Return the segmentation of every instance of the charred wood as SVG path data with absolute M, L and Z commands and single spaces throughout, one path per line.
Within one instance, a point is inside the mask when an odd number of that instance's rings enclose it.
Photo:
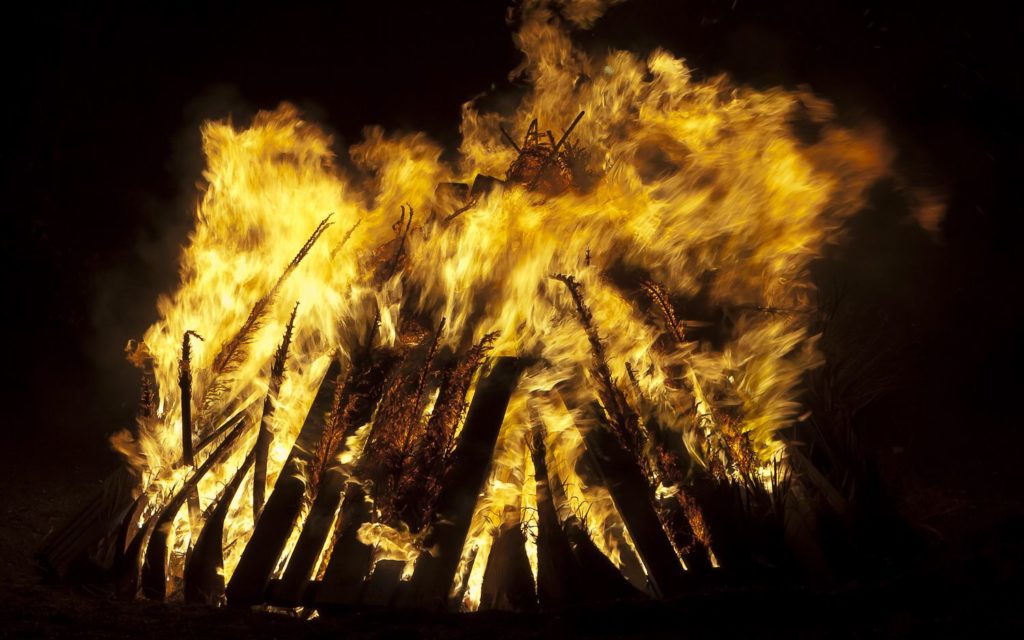
M 298 604 L 303 598 L 318 559 L 325 553 L 324 563 L 328 562 L 331 554 L 330 549 L 325 552 L 324 547 L 337 518 L 348 473 L 338 466 L 330 466 L 324 473 L 300 535 L 281 580 L 274 588 L 274 599 L 285 607 L 290 603 Z M 384 350 L 376 350 L 371 362 L 354 365 L 343 386 L 337 389 L 326 429 L 339 430 L 342 435 L 331 455 L 333 461 L 343 450 L 347 439 L 370 418 L 382 395 L 387 378 L 399 359 L 395 354 Z
M 339 527 L 323 578 L 317 590 L 315 601 L 318 610 L 333 610 L 357 604 L 361 596 L 365 579 L 371 568 L 372 558 L 372 548 L 358 539 L 358 531 L 362 524 L 369 521 L 372 509 L 363 486 L 359 482 L 351 481 L 346 488 L 345 496 L 339 516 Z
M 546 448 L 544 442 L 543 427 L 535 424 L 532 452 L 536 482 L 536 494 L 538 514 L 537 533 L 537 595 L 540 606 L 545 609 L 561 607 L 583 601 L 585 584 L 581 579 L 581 569 L 573 555 L 571 546 L 561 525 L 553 499 L 546 461 Z
M 308 454 L 302 446 L 321 434 L 332 403 L 336 385 L 341 383 L 340 362 L 333 358 L 307 415 L 300 435 L 277 479 L 274 489 L 255 524 L 253 534 L 226 589 L 227 603 L 232 606 L 248 606 L 262 602 L 271 575 L 287 542 L 290 533 L 302 509 L 306 486 L 300 475 L 302 466 L 307 462 Z
M 419 555 L 408 592 L 408 604 L 432 608 L 444 607 L 457 570 L 462 548 L 469 530 L 477 498 L 486 480 L 498 435 L 510 398 L 517 385 L 523 366 L 521 359 L 510 357 L 499 357 L 492 368 L 479 382 L 447 474 L 438 498 L 432 526 L 424 546 L 428 551 Z
M 631 535 L 637 550 L 657 593 L 664 597 L 679 593 L 686 581 L 680 560 L 667 537 L 652 501 L 651 490 L 645 477 L 633 458 L 625 452 L 608 427 L 600 425 L 604 421 L 602 408 L 595 402 L 582 409 L 599 425 L 583 431 L 588 454 L 600 473 Z M 563 397 L 568 407 L 573 408 L 571 399 Z
M 212 467 L 222 460 L 245 429 L 245 422 L 241 420 L 218 447 L 188 478 L 180 489 L 167 504 L 157 517 L 151 519 L 146 528 L 137 538 L 143 544 L 139 547 L 140 561 L 144 552 L 141 573 L 143 594 L 148 598 L 163 600 L 166 595 L 168 549 L 167 545 L 170 529 L 177 514 L 190 495 L 195 491 L 200 481 Z
M 534 611 L 538 608 L 536 588 L 525 547 L 525 538 L 520 521 L 516 518 L 514 522 L 504 524 L 497 534 L 489 554 L 482 584 L 479 609 L 483 611 L 492 610 L 515 611 Z
M 223 551 L 223 537 L 225 520 L 231 504 L 248 471 L 253 465 L 258 449 L 254 448 L 247 456 L 219 497 L 205 520 L 205 524 L 193 548 L 185 567 L 184 578 L 184 597 L 187 602 L 198 602 L 210 604 L 217 604 L 224 594 Z

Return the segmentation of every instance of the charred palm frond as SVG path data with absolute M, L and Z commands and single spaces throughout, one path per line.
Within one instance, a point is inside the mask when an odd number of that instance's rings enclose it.
M 349 229 L 342 238 L 335 246 L 332 250 L 329 258 L 332 259 L 342 250 L 358 227 L 359 227 L 363 219 L 358 219 Z
M 284 377 L 287 356 L 293 333 L 295 320 L 298 308 L 297 302 L 286 327 L 282 341 L 277 350 L 271 368 L 268 389 L 264 402 L 260 425 L 260 429 L 255 448 L 253 491 L 253 513 L 256 518 L 262 509 L 265 499 L 267 467 L 269 451 L 273 436 L 270 426 L 270 421 L 273 415 L 275 407 L 274 403 Z
M 499 333 L 495 332 L 485 335 L 463 358 L 443 368 L 440 374 L 439 392 L 432 411 L 422 435 L 414 445 L 407 461 L 408 470 L 398 477 L 393 498 L 395 517 L 404 522 L 415 532 L 421 530 L 431 519 L 454 448 L 456 431 L 466 412 L 466 397 L 475 374 L 492 348 Z
M 201 414 L 206 416 L 229 388 L 232 381 L 229 376 L 243 364 L 248 356 L 248 346 L 255 337 L 256 332 L 262 327 L 282 285 L 303 260 L 318 240 L 330 225 L 331 214 L 322 220 L 314 231 L 284 270 L 270 290 L 254 304 L 248 317 L 232 338 L 223 344 L 214 358 L 208 374 L 209 382 L 200 404 Z
M 572 275 L 556 274 L 550 277 L 561 282 L 567 287 L 576 308 L 578 318 L 589 340 L 593 357 L 592 371 L 598 385 L 597 392 L 608 418 L 612 432 L 619 443 L 632 457 L 650 479 L 652 473 L 647 459 L 643 452 L 649 436 L 637 413 L 629 404 L 624 394 L 615 381 L 610 370 L 604 345 L 599 336 L 592 314 L 583 297 L 583 286 Z
M 708 399 L 694 371 L 687 362 L 685 366 L 684 386 L 689 391 L 696 416 L 694 431 L 698 443 L 697 452 L 714 477 L 723 477 L 728 474 L 729 468 L 736 466 L 736 459 L 733 452 L 754 455 L 751 444 L 749 451 L 738 451 L 739 441 L 727 442 L 720 427 L 723 420 L 731 419 L 726 413 L 713 409 L 708 403 Z M 661 313 L 668 333 L 679 346 L 685 343 L 685 325 L 678 317 L 672 304 L 668 292 L 664 286 L 654 281 L 645 281 L 640 284 L 642 288 Z
M 674 308 L 671 303 L 668 292 L 663 285 L 652 281 L 646 281 L 640 284 L 643 289 L 660 310 L 663 315 L 667 329 L 676 342 L 682 344 L 685 340 L 685 326 L 677 317 Z
M 401 385 L 385 400 L 387 407 L 382 405 L 383 419 L 374 426 L 372 455 L 377 457 L 376 469 L 372 475 L 377 478 L 376 496 L 384 522 L 394 525 L 398 524 L 400 516 L 395 500 L 398 486 L 410 463 L 413 445 L 422 435 L 425 429 L 423 401 L 428 377 L 433 369 L 433 362 L 447 321 L 442 318 L 427 348 L 422 365 L 414 375 L 407 374 L 402 380 L 395 380 Z
M 661 484 L 660 490 L 668 494 L 656 502 L 659 516 L 665 523 L 673 523 L 668 529 L 671 541 L 679 554 L 694 568 L 699 564 L 703 567 L 711 555 L 711 536 L 697 501 L 690 493 L 686 487 L 688 465 L 679 452 L 672 449 L 667 434 L 655 420 L 651 419 L 647 425 L 651 437 L 650 446 L 655 476 Z M 646 401 L 632 366 L 627 362 L 626 368 L 636 402 L 640 405 Z
M 558 274 L 553 277 L 566 285 L 573 299 L 579 319 L 590 341 L 593 357 L 593 372 L 598 384 L 597 391 L 614 438 L 634 462 L 648 484 L 648 495 L 654 506 L 660 523 L 677 553 L 688 560 L 688 565 L 705 567 L 709 564 L 706 531 L 695 504 L 691 504 L 682 486 L 685 476 L 679 465 L 679 460 L 667 452 L 661 442 L 652 436 L 652 431 L 643 421 L 611 374 L 604 346 L 600 338 L 591 313 L 584 300 L 582 285 L 570 275 Z M 657 496 L 666 490 L 672 491 L 678 496 L 679 506 L 667 504 Z M 694 523 L 705 532 L 704 540 L 696 534 Z M 654 450 L 654 461 L 648 454 L 648 447 Z M 626 368 L 631 378 L 636 379 L 630 368 Z

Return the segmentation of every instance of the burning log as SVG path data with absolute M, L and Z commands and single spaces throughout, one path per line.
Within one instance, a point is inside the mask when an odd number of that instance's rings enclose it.
M 444 607 L 456 573 L 463 545 L 469 530 L 477 498 L 485 482 L 500 428 L 510 399 L 523 368 L 522 360 L 510 357 L 499 357 L 490 371 L 478 384 L 455 451 L 436 502 L 437 506 L 424 546 L 428 551 L 419 555 L 408 590 L 407 604 L 432 608 Z
M 630 533 L 636 548 L 657 593 L 663 596 L 670 596 L 681 592 L 685 577 L 680 561 L 667 536 L 653 504 L 650 487 L 643 473 L 632 458 L 621 446 L 610 432 L 610 427 L 605 423 L 603 410 L 597 401 L 576 409 L 570 397 L 562 395 L 567 407 L 585 414 L 598 425 L 590 428 L 582 428 L 588 453 L 608 489 Z
M 655 498 L 655 506 L 674 547 L 683 558 L 690 573 L 707 573 L 711 568 L 711 553 L 710 536 L 702 512 L 693 494 L 685 486 L 687 468 L 682 465 L 687 456 L 680 437 L 670 438 L 659 426 L 653 418 L 648 423 L 653 459 L 653 472 L 660 483 Z M 634 399 L 643 402 L 644 398 L 632 367 L 627 363 L 626 369 L 632 384 Z
M 396 524 L 405 516 L 411 516 L 415 514 L 404 507 L 421 508 L 425 505 L 410 505 L 401 499 L 409 490 L 409 477 L 405 474 L 412 462 L 413 446 L 425 434 L 421 417 L 423 413 L 422 403 L 426 385 L 447 319 L 442 318 L 431 342 L 417 376 L 410 401 L 390 403 L 381 408 L 385 418 L 380 424 L 376 421 L 368 445 L 375 458 L 379 458 L 379 472 L 384 476 L 378 483 L 385 492 L 380 497 L 382 519 L 391 524 Z M 417 462 L 437 463 L 436 458 Z M 444 451 L 437 451 L 436 456 L 442 455 Z
M 333 357 L 308 413 L 299 437 L 278 477 L 276 484 L 255 525 L 252 537 L 244 550 L 226 591 L 228 604 L 232 606 L 249 606 L 262 602 L 268 582 L 303 506 L 303 500 L 306 492 L 305 484 L 300 476 L 302 467 L 308 459 L 301 442 L 316 438 L 322 433 L 335 390 L 343 382 L 338 359 Z
M 166 505 L 159 515 L 150 519 L 145 528 L 133 541 L 132 548 L 137 555 L 129 558 L 129 566 L 130 574 L 127 578 L 127 586 L 137 584 L 138 572 L 141 567 L 142 589 L 147 598 L 163 600 L 166 596 L 167 565 L 168 553 L 167 542 L 173 520 L 206 473 L 222 460 L 245 429 L 245 420 L 240 420 L 224 440 L 188 478 L 180 489 Z
M 380 349 L 375 354 L 373 347 L 382 317 L 378 308 L 366 339 L 365 353 L 356 360 L 344 386 L 337 388 L 323 436 L 317 447 L 317 461 L 311 485 L 313 489 L 311 510 L 283 578 L 274 590 L 275 602 L 296 603 L 302 600 L 318 558 L 325 554 L 321 564 L 321 572 L 325 574 L 332 562 L 338 563 L 333 554 L 338 545 L 355 548 L 342 555 L 350 559 L 360 558 L 349 571 L 358 571 L 365 553 L 356 537 L 358 528 L 365 520 L 362 507 L 354 503 L 364 501 L 365 496 L 350 497 L 350 491 L 345 492 L 345 504 L 339 506 L 348 476 L 345 470 L 328 465 L 340 452 L 340 448 L 355 429 L 368 420 L 384 394 L 386 383 L 391 373 L 405 358 L 406 353 L 392 354 Z M 401 218 L 395 225 L 397 246 L 380 277 L 380 283 L 389 281 L 400 268 L 414 213 L 410 205 L 407 216 L 403 205 Z M 325 550 L 324 545 L 336 520 L 340 523 L 333 539 Z M 366 445 L 372 450 L 372 442 Z M 357 524 L 355 518 L 363 518 Z
M 466 412 L 466 397 L 475 374 L 490 351 L 498 334 L 494 332 L 486 335 L 462 358 L 443 367 L 440 374 L 440 385 L 431 415 L 411 446 L 407 443 L 398 467 L 393 474 L 394 487 L 383 506 L 383 517 L 392 523 L 403 522 L 416 534 L 430 522 L 455 445 L 456 432 Z
M 349 476 L 346 470 L 336 465 L 327 466 L 317 489 L 311 507 L 282 579 L 274 588 L 274 602 L 284 606 L 296 605 L 303 601 L 305 592 L 338 515 L 344 487 Z M 366 422 L 379 402 L 391 371 L 399 361 L 399 356 L 383 349 L 375 351 L 371 360 L 354 366 L 343 386 L 337 389 L 325 431 L 340 434 L 333 449 L 329 453 L 328 460 L 336 459 L 347 439 L 353 434 L 355 429 Z M 324 567 L 331 556 L 329 548 L 324 561 Z
M 650 434 L 612 377 L 602 343 L 593 322 L 592 314 L 583 299 L 582 286 L 571 276 L 559 274 L 552 277 L 564 283 L 572 297 L 593 352 L 593 372 L 598 385 L 599 406 L 589 408 L 599 427 L 586 430 L 585 436 L 588 446 L 602 472 L 611 482 L 608 486 L 637 544 L 637 548 L 659 591 L 666 596 L 679 591 L 682 579 L 681 567 L 676 558 L 676 550 L 697 568 L 708 566 L 710 561 L 694 547 L 695 536 L 688 519 L 672 517 L 656 508 L 651 484 L 655 481 L 661 486 L 672 486 L 672 479 L 664 477 L 661 469 L 652 466 L 645 452 L 645 446 L 651 439 Z M 654 533 L 654 523 L 675 541 L 668 547 L 669 555 L 661 543 L 665 538 Z
M 557 504 L 566 502 L 561 487 L 547 466 L 542 423 L 537 419 L 533 419 L 536 426 L 532 450 L 537 488 L 538 528 L 537 541 L 537 591 L 540 604 L 542 608 L 556 608 L 578 604 L 614 600 L 634 600 L 645 597 L 627 581 L 623 574 L 594 544 L 582 523 L 574 513 L 570 513 L 563 524 L 559 520 Z
M 330 559 L 325 559 L 326 567 L 323 578 L 316 592 L 315 601 L 318 610 L 324 611 L 335 610 L 340 606 L 352 605 L 358 602 L 364 585 L 364 579 L 370 571 L 372 560 L 372 548 L 358 540 L 358 530 L 363 523 L 368 522 L 372 514 L 372 506 L 362 484 L 355 480 L 348 482 L 339 518 L 339 528 L 332 546 Z
M 334 608 L 356 604 L 362 594 L 362 588 L 371 568 L 373 548 L 360 539 L 359 530 L 375 516 L 375 510 L 366 505 L 376 503 L 389 524 L 397 525 L 396 512 L 391 497 L 392 491 L 403 473 L 411 443 L 421 422 L 423 393 L 444 325 L 442 320 L 417 370 L 408 364 L 413 359 L 405 358 L 406 366 L 393 376 L 379 406 L 363 452 L 363 457 L 348 485 L 336 534 L 316 598 L 319 607 Z M 413 322 L 402 330 L 407 342 L 423 338 Z M 369 495 L 372 486 L 376 495 Z
M 773 530 L 765 524 L 772 519 L 781 519 L 785 508 L 774 503 L 776 488 L 766 489 L 759 478 L 754 477 L 759 462 L 748 438 L 740 429 L 736 418 L 725 412 L 715 412 L 710 406 L 694 370 L 687 365 L 684 371 L 686 386 L 691 395 L 697 417 L 696 432 L 704 447 L 709 469 L 707 473 L 697 473 L 692 492 L 678 492 L 679 503 L 689 518 L 696 523 L 693 530 L 703 532 L 704 545 L 710 549 L 708 528 L 717 532 L 715 545 L 725 566 L 734 569 L 752 568 L 759 563 L 754 558 L 769 555 L 779 558 L 787 554 L 780 552 L 781 544 L 770 545 L 769 549 L 755 550 L 771 538 L 780 538 L 784 527 L 781 523 Z M 668 333 L 678 345 L 685 341 L 684 324 L 678 320 L 667 291 L 659 283 L 643 282 L 643 288 L 662 314 Z M 755 511 L 764 512 L 750 518 Z M 759 533 L 750 535 L 754 528 Z M 661 460 L 669 457 L 662 453 Z M 708 516 L 705 526 L 704 513 Z
M 485 569 L 480 599 L 480 610 L 535 611 L 538 605 L 536 587 L 525 546 L 525 538 L 517 507 L 509 505 L 506 509 L 503 522 L 492 546 Z
M 535 471 L 538 518 L 537 531 L 537 596 L 541 608 L 556 608 L 583 601 L 587 584 L 581 580 L 581 571 L 561 524 L 554 503 L 546 460 L 546 448 L 544 442 L 544 430 L 538 419 L 534 421 L 534 438 L 531 452 Z
M 274 411 L 274 399 L 278 394 L 284 374 L 288 351 L 291 339 L 298 306 L 298 302 L 294 308 L 286 328 L 282 342 L 276 352 L 271 369 L 270 380 L 260 423 L 260 429 L 255 449 L 255 461 L 253 487 L 253 516 L 256 520 L 262 510 L 265 498 L 267 466 L 269 450 L 273 437 L 270 427 L 270 420 Z
M 256 459 L 260 445 L 258 440 L 256 446 L 252 449 L 212 507 L 205 519 L 205 524 L 186 563 L 184 575 L 184 597 L 187 602 L 198 602 L 213 604 L 219 602 L 224 593 L 223 556 L 223 543 L 224 523 L 232 502 L 246 475 Z

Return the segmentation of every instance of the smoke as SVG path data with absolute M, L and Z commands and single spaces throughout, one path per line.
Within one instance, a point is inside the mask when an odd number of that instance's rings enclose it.
M 167 142 L 170 151 L 164 170 L 175 186 L 167 199 L 152 195 L 140 196 L 136 206 L 139 221 L 135 228 L 135 237 L 126 248 L 126 255 L 111 266 L 96 273 L 90 283 L 92 304 L 90 308 L 92 335 L 86 350 L 90 365 L 96 373 L 89 382 L 96 387 L 94 396 L 98 414 L 114 420 L 106 428 L 111 431 L 121 429 L 134 419 L 139 389 L 139 372 L 124 358 L 124 348 L 129 340 L 138 339 L 158 317 L 155 301 L 160 293 L 173 289 L 179 278 L 178 267 L 180 254 L 194 225 L 194 211 L 201 187 L 196 181 L 204 167 L 200 131 L 201 124 L 209 120 L 231 118 L 247 122 L 256 111 L 233 85 L 218 84 L 211 86 L 184 105 L 180 123 Z
M 579 29 L 590 29 L 605 13 L 611 7 L 627 0 L 526 0 L 522 6 L 522 13 L 527 16 L 546 17 L 556 13 Z

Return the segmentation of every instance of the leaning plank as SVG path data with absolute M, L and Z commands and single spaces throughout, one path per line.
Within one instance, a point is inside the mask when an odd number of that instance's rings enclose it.
M 265 501 L 266 480 L 269 451 L 273 438 L 270 422 L 275 409 L 274 404 L 284 377 L 286 360 L 293 332 L 298 306 L 297 302 L 286 327 L 282 342 L 275 353 L 270 372 L 270 379 L 267 393 L 265 397 L 257 442 L 254 452 L 254 474 L 252 494 L 254 518 L 258 518 Z
M 99 490 L 89 502 L 68 522 L 48 535 L 35 555 L 36 561 L 46 574 L 55 578 L 63 578 L 71 571 L 75 563 L 87 555 L 95 545 L 105 538 L 118 527 L 135 502 L 139 481 L 128 467 L 122 465 L 104 480 Z
M 405 562 L 398 560 L 380 560 L 376 565 L 372 574 L 366 584 L 360 603 L 362 607 L 386 607 L 390 605 L 401 584 L 401 579 L 405 566 Z
M 184 574 L 184 596 L 186 601 L 213 604 L 218 603 L 224 591 L 223 558 L 223 539 L 225 519 L 236 494 L 250 468 L 253 466 L 258 451 L 258 444 L 248 455 L 235 473 L 230 483 L 226 486 L 208 517 L 187 561 Z
M 321 484 L 289 561 L 282 579 L 275 584 L 273 590 L 273 602 L 279 606 L 298 606 L 302 601 L 317 561 L 320 557 L 339 510 L 346 476 L 340 469 L 330 468 Z
M 571 546 L 560 523 L 551 492 L 542 425 L 538 422 L 535 427 L 532 451 L 536 482 L 537 510 L 537 594 L 540 606 L 546 609 L 558 608 L 581 601 L 581 590 L 575 587 L 581 584 L 580 568 L 573 556 Z
M 680 560 L 667 537 L 653 505 L 650 488 L 642 472 L 633 459 L 620 445 L 604 422 L 603 410 L 596 401 L 579 408 L 594 423 L 588 428 L 581 428 L 588 453 L 602 477 L 627 527 L 655 589 L 662 596 L 675 595 L 682 590 L 685 580 L 685 575 Z M 572 399 L 563 394 L 563 399 L 568 407 L 572 408 Z
M 452 462 L 444 481 L 444 487 L 439 495 L 433 524 L 424 546 L 430 550 L 419 555 L 407 594 L 407 605 L 433 608 L 444 607 L 457 570 L 462 549 L 470 526 L 475 505 L 486 480 L 498 435 L 509 402 L 523 368 L 523 361 L 513 357 L 498 357 L 490 372 L 479 381 Z
M 166 596 L 166 574 L 168 554 L 167 542 L 171 526 L 177 514 L 201 480 L 213 466 L 220 463 L 246 428 L 245 420 L 240 420 L 238 424 L 215 450 L 188 478 L 179 490 L 157 517 L 151 519 L 143 532 L 136 536 L 138 546 L 133 541 L 132 548 L 137 554 L 136 563 L 141 564 L 142 584 L 143 593 L 147 598 L 163 600 Z
M 301 510 L 306 486 L 300 475 L 300 470 L 308 458 L 307 448 L 303 448 L 303 442 L 313 442 L 323 428 L 326 417 L 330 409 L 335 387 L 341 381 L 340 362 L 334 358 L 319 386 L 319 390 L 308 413 L 302 430 L 255 525 L 252 537 L 243 552 L 226 590 L 227 601 L 230 606 L 246 607 L 262 603 L 271 574 L 277 564 Z
M 365 580 L 371 569 L 373 549 L 358 539 L 358 529 L 371 518 L 371 505 L 368 501 L 364 487 L 358 481 L 352 480 L 346 486 L 344 499 L 339 516 L 339 527 L 323 578 L 316 592 L 315 600 L 318 610 L 327 611 L 334 611 L 357 604 L 361 596 Z
M 349 476 L 348 471 L 336 462 L 338 455 L 346 450 L 349 437 L 370 418 L 382 395 L 386 381 L 397 359 L 382 352 L 375 352 L 371 357 L 354 366 L 344 385 L 336 390 L 337 400 L 332 407 L 331 424 L 326 428 L 340 431 L 341 435 L 329 457 L 330 462 L 316 491 L 315 498 L 281 580 L 273 587 L 273 602 L 282 606 L 294 606 L 303 601 L 316 564 L 323 554 L 328 538 L 337 518 L 345 484 Z
M 537 607 L 537 593 L 525 546 L 525 539 L 521 522 L 517 521 L 505 524 L 497 535 L 491 548 L 484 574 L 479 607 L 481 611 L 493 610 L 514 611 L 535 611 Z

